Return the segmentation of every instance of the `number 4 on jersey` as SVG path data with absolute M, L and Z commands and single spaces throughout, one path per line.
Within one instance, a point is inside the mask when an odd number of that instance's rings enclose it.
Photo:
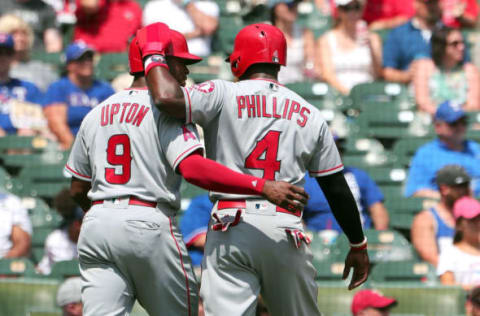
M 281 162 L 277 158 L 279 143 L 279 139 L 281 132 L 277 131 L 270 131 L 259 141 L 258 141 L 255 147 L 245 160 L 245 167 L 251 169 L 260 169 L 264 171 L 263 178 L 269 180 L 275 180 L 275 173 L 280 170 Z

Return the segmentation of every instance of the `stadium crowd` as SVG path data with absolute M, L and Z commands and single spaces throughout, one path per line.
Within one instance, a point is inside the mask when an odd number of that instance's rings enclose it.
M 34 179 L 25 177 L 24 168 L 42 169 L 47 165 L 61 167 L 84 117 L 91 109 L 118 90 L 128 87 L 132 79 L 127 72 L 127 50 L 129 42 L 140 27 L 155 22 L 163 22 L 185 35 L 191 53 L 205 58 L 199 65 L 191 66 L 188 84 L 216 78 L 232 79 L 226 64 L 219 62 L 231 51 L 235 34 L 242 26 L 255 22 L 271 23 L 283 31 L 287 40 L 287 65 L 279 72 L 279 80 L 320 109 L 331 126 L 346 166 L 344 173 L 361 213 L 362 222 L 372 248 L 373 278 L 382 265 L 394 262 L 408 262 L 411 272 L 389 271 L 391 280 L 415 281 L 418 287 L 428 284 L 456 285 L 469 293 L 458 314 L 480 315 L 480 260 L 480 175 L 480 55 L 475 41 L 480 39 L 479 1 L 472 0 L 80 0 L 3 0 L 0 12 L 0 176 L 7 180 L 0 180 L 0 275 L 8 275 L 1 264 L 2 259 L 21 258 L 34 263 L 36 275 L 54 276 L 56 262 L 77 260 L 76 243 L 83 215 L 61 187 L 69 184 L 66 178 L 46 192 L 35 187 Z M 345 240 L 320 189 L 306 176 L 305 187 L 312 197 L 303 215 L 311 236 L 320 282 L 331 280 L 333 274 L 320 270 L 335 265 Z M 179 215 L 180 227 L 193 262 L 199 272 L 212 203 L 204 192 L 184 190 L 183 213 Z M 369 291 L 355 298 L 350 311 L 355 315 L 384 315 L 407 307 L 401 302 Z M 22 137 L 34 140 L 34 146 L 19 146 Z M 74 294 L 66 294 L 68 299 L 59 299 L 59 306 L 78 301 L 68 301 Z M 353 305 L 377 310 L 383 314 L 370 314 Z M 29 205 L 32 198 L 39 200 L 44 209 Z M 55 219 L 47 224 L 37 218 Z M 385 304 L 368 305 L 368 300 Z M 422 263 L 427 269 L 415 269 Z

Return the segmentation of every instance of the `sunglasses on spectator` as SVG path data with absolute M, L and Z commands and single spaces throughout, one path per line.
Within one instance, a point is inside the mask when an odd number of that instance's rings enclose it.
M 448 42 L 447 43 L 448 46 L 452 46 L 457 47 L 461 45 L 464 45 L 464 41 L 462 40 L 454 40 L 456 41 Z
M 337 7 L 343 11 L 347 12 L 354 11 L 358 11 L 362 9 L 362 7 L 360 3 L 356 2 L 353 2 L 349 4 L 344 6 Z

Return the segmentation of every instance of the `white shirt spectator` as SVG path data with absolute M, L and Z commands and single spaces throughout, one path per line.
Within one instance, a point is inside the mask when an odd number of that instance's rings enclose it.
M 30 235 L 32 235 L 32 225 L 26 209 L 22 205 L 21 199 L 11 194 L 1 193 L 0 196 L 0 258 L 3 258 L 9 251 L 13 245 L 11 238 L 12 230 L 12 226 L 17 226 Z
M 45 252 L 44 256 L 38 264 L 37 269 L 40 273 L 45 274 L 50 274 L 53 265 L 57 262 L 70 260 L 78 258 L 77 245 L 69 238 L 67 228 L 62 229 L 57 229 L 50 233 L 47 238 L 45 242 Z
M 303 32 L 302 28 L 298 25 L 294 23 L 293 36 L 291 43 L 287 48 L 287 66 L 281 67 L 281 68 L 278 74 L 278 81 L 283 84 L 291 83 L 296 82 L 300 82 L 304 80 L 304 62 L 305 58 Z
M 143 26 L 157 22 L 162 22 L 166 24 L 171 28 L 183 34 L 191 32 L 195 30 L 195 25 L 192 19 L 182 5 L 173 0 L 155 0 L 147 3 L 143 11 Z M 187 42 L 190 53 L 201 56 L 208 56 L 211 52 L 211 36 L 205 36 L 188 39 Z M 218 6 L 215 2 L 202 0 L 193 2 L 196 7 L 205 14 L 217 18 L 219 15 L 219 10 Z
M 456 283 L 463 285 L 480 285 L 480 256 L 469 254 L 461 250 L 458 247 L 454 246 L 446 249 L 440 253 L 439 261 L 437 269 L 437 275 L 441 275 L 448 271 L 453 272 Z

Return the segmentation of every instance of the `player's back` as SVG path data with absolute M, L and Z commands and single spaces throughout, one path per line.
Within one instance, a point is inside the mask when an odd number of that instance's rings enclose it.
M 150 96 L 147 89 L 127 89 L 112 96 L 97 106 L 85 117 L 79 134 L 82 138 L 87 152 L 91 168 L 92 180 L 92 189 L 89 194 L 89 199 L 96 200 L 132 195 L 145 200 L 163 202 L 170 204 L 177 209 L 179 205 L 179 190 L 181 177 L 175 173 L 169 161 L 173 157 L 167 157 L 172 136 L 174 128 L 181 128 L 179 122 L 161 113 L 151 105 Z
M 235 83 L 217 80 L 190 89 L 192 120 L 204 127 L 207 156 L 237 171 L 272 180 L 281 180 L 302 185 L 305 172 L 328 174 L 338 171 L 343 167 L 326 123 L 317 109 L 291 90 L 273 81 L 261 79 L 257 80 L 245 80 Z M 213 97 L 201 97 L 212 93 Z

